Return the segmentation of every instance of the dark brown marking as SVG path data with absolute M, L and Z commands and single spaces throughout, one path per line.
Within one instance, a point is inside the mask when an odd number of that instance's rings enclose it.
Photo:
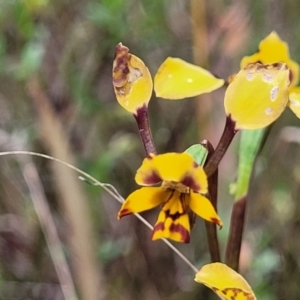
M 154 171 L 152 171 L 152 173 L 144 178 L 143 180 L 145 183 L 145 184 L 149 185 L 153 185 L 161 182 L 162 180 L 158 174 Z
M 129 70 L 128 64 L 131 58 L 131 54 L 129 54 L 129 50 L 125 45 L 124 47 L 121 43 L 116 46 L 115 54 L 115 58 L 113 64 L 113 85 L 116 87 L 120 87 L 124 86 L 127 82 L 128 78 L 128 74 L 130 73 L 130 68 Z
M 200 187 L 190 175 L 186 175 L 182 181 L 180 182 L 184 185 L 195 191 L 200 191 Z
M 151 237 L 152 239 L 154 235 L 157 231 L 163 231 L 165 228 L 164 223 L 162 222 L 158 223 L 154 226 Z
M 166 212 L 165 211 L 167 217 L 171 218 L 173 222 L 177 220 L 181 215 L 182 217 L 182 214 L 178 212 L 174 214 L 170 214 L 168 209 Z
M 122 219 L 121 218 L 130 214 L 132 214 L 132 212 L 130 210 L 126 209 L 122 209 L 118 214 L 118 219 Z
M 188 230 L 181 225 L 180 224 L 176 224 L 172 223 L 169 229 L 171 232 L 175 232 L 180 234 L 182 241 L 182 242 L 187 243 L 191 242 L 190 241 L 190 235 Z
M 220 226 L 220 229 L 223 227 L 219 225 L 220 221 L 216 218 L 212 218 L 210 219 L 211 221 L 212 222 Z

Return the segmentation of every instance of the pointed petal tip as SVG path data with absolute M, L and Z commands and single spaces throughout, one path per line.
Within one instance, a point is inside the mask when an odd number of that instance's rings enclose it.
M 211 218 L 211 222 L 217 224 L 219 227 L 219 229 L 222 229 L 223 225 L 223 223 L 221 219 L 219 218 Z
M 118 212 L 118 216 L 117 217 L 119 221 L 121 218 L 130 214 L 132 214 L 132 212 L 128 209 L 122 209 Z

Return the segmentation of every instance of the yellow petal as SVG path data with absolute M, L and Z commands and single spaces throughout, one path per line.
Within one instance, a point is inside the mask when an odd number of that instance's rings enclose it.
M 241 69 L 246 67 L 248 64 L 253 63 L 260 62 L 263 64 L 271 64 L 279 62 L 285 62 L 291 70 L 292 74 L 291 79 L 291 87 L 297 84 L 299 80 L 299 64 L 294 61 L 290 59 L 289 48 L 286 42 L 280 39 L 277 33 L 273 31 L 266 38 L 260 42 L 258 52 L 250 56 L 244 57 L 241 62 Z
M 189 205 L 190 209 L 195 213 L 202 218 L 206 220 L 217 224 L 221 227 L 223 226 L 222 220 L 220 218 L 216 212 L 210 201 L 205 197 L 197 193 L 191 192 L 190 196 Z
M 159 68 L 154 79 L 154 89 L 157 97 L 175 100 L 194 96 L 210 92 L 219 88 L 224 84 L 224 80 L 216 78 L 208 71 L 198 66 L 188 63 L 182 59 L 176 58 L 168 57 Z
M 251 288 L 245 279 L 239 274 L 235 271 L 224 264 L 220 263 L 212 263 L 202 267 L 196 275 L 195 280 L 196 281 L 205 285 L 214 291 L 221 299 L 232 300 L 257 300 Z
M 141 166 L 137 171 L 135 178 L 137 184 L 147 186 L 156 184 L 162 181 L 176 182 L 181 183 L 186 186 L 196 191 L 203 193 L 207 193 L 207 178 L 203 168 L 197 165 L 191 155 L 187 153 L 167 153 L 163 154 L 149 157 L 144 160 Z
M 128 48 L 119 43 L 116 48 L 115 53 L 115 58 L 113 64 L 113 84 L 116 97 L 119 103 L 123 108 L 132 113 L 136 114 L 138 109 L 144 106 L 147 106 L 149 101 L 151 97 L 153 86 L 151 75 L 148 69 L 143 62 L 143 61 L 134 55 L 130 54 Z
M 289 95 L 289 102 L 288 104 L 290 108 L 300 120 L 300 87 L 296 87 L 296 88 L 291 89 Z
M 118 219 L 122 218 L 122 217 L 133 213 L 137 213 L 151 209 L 163 203 L 168 200 L 170 194 L 171 193 L 159 187 L 145 187 L 135 191 L 129 195 L 123 204 L 118 214 Z
M 154 227 L 152 234 L 152 240 L 158 240 L 156 239 L 166 238 L 174 240 L 174 241 L 188 243 L 190 240 L 190 227 L 189 218 L 187 214 L 179 214 L 170 216 L 168 213 L 162 210 L 159 215 L 158 219 Z
M 226 91 L 224 103 L 226 112 L 227 115 L 231 115 L 232 120 L 236 122 L 236 129 L 259 129 L 267 126 L 276 120 L 281 114 L 285 108 L 288 102 L 289 70 L 284 62 L 265 66 L 259 63 L 248 65 L 248 66 L 237 74 L 229 85 Z
M 180 215 L 185 213 L 187 204 L 185 200 L 186 196 L 188 196 L 188 194 L 183 194 L 177 191 L 177 190 L 173 190 L 169 192 L 170 195 L 167 202 L 166 202 L 162 208 L 166 213 L 167 211 L 169 215 L 175 215 L 180 214 Z

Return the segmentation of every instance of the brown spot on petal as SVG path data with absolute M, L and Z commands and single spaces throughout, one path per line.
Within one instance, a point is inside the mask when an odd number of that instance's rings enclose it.
M 200 186 L 195 182 L 194 178 L 188 175 L 186 176 L 185 176 L 183 180 L 180 182 L 184 185 L 195 191 L 200 191 Z
M 293 82 L 294 76 L 292 71 L 290 68 L 289 73 L 289 77 L 290 83 Z
M 113 65 L 113 84 L 116 88 L 120 88 L 124 86 L 127 83 L 128 79 L 129 70 L 128 63 L 130 59 L 129 49 L 125 46 L 124 46 L 120 43 L 116 46 L 115 53 L 115 59 Z
M 212 218 L 210 219 L 211 221 L 212 222 L 218 225 L 220 228 L 221 229 L 223 225 L 220 221 L 220 220 L 216 218 Z
M 182 242 L 187 243 L 191 242 L 190 241 L 190 235 L 188 230 L 181 225 L 179 224 L 173 224 L 175 223 L 171 224 L 170 228 L 168 229 L 172 232 L 175 232 L 180 234 Z
M 174 214 L 170 214 L 169 211 L 169 210 L 165 212 L 167 217 L 171 218 L 173 222 L 179 218 L 182 214 L 178 212 Z
M 255 299 L 253 295 L 251 293 L 241 290 L 243 289 L 237 288 L 226 288 L 222 290 L 221 289 L 221 293 L 226 296 L 230 291 L 233 295 L 232 294 L 231 299 L 238 299 L 236 298 L 240 295 L 244 296 L 241 298 L 249 300 L 253 300 Z
M 152 171 L 153 172 L 149 175 L 144 177 L 143 180 L 144 184 L 151 185 L 153 185 L 161 182 L 163 180 L 160 177 L 156 172 Z
M 152 233 L 152 237 L 154 236 L 155 232 L 159 231 L 163 231 L 165 227 L 163 222 L 159 222 L 161 223 L 157 223 L 154 227 Z
M 200 167 L 199 166 L 194 160 L 193 165 L 193 167 L 196 168 Z

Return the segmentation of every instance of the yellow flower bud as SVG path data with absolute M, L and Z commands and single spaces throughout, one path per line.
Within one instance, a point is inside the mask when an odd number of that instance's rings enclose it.
M 145 65 L 142 60 L 135 56 L 129 53 L 129 49 L 121 43 L 119 43 L 116 48 L 115 53 L 115 58 L 113 64 L 113 84 L 116 97 L 120 105 L 125 109 L 131 113 L 136 115 L 138 109 L 144 106 L 147 106 L 149 101 L 151 97 L 153 86 L 151 75 L 148 69 Z

